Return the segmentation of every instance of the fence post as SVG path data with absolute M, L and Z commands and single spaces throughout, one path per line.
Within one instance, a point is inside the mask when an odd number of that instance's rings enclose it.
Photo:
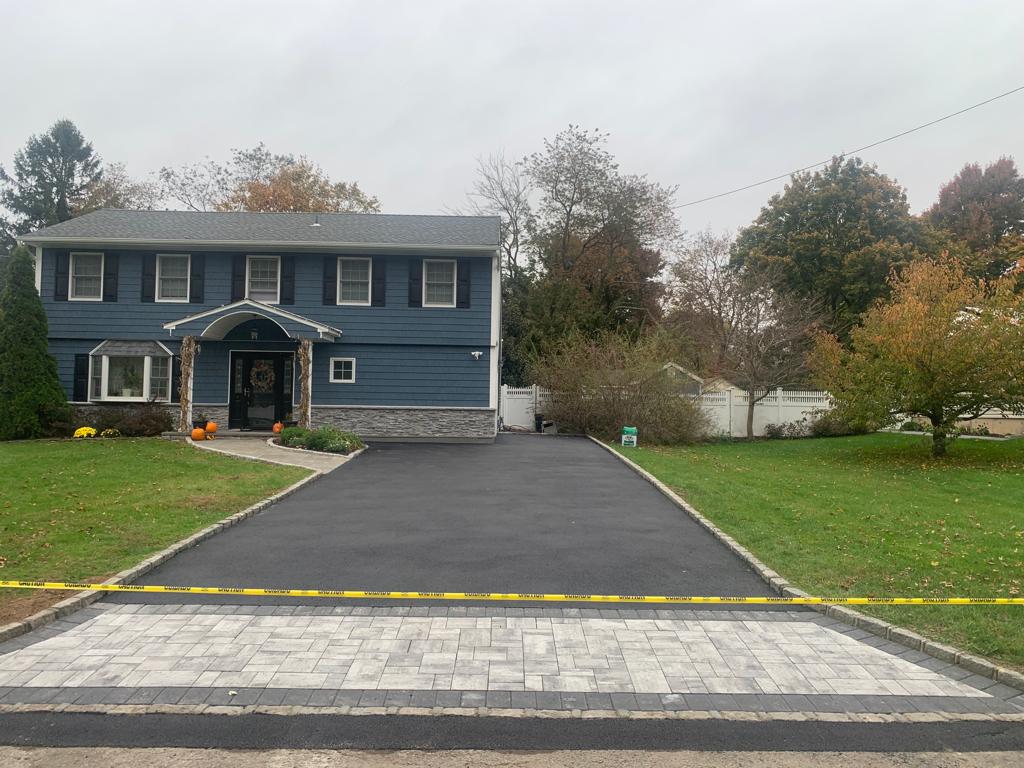
M 731 387 L 725 391 L 727 391 L 728 428 L 729 438 L 733 437 L 733 390 Z
M 780 424 L 784 423 L 783 402 L 783 390 L 780 386 L 776 393 L 777 399 L 777 403 L 778 423 Z

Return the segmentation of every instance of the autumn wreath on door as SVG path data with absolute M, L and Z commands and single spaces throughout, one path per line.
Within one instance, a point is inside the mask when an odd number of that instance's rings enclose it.
M 250 382 L 255 393 L 269 393 L 273 392 L 275 381 L 274 363 L 270 360 L 255 360 L 252 365 L 250 373 Z

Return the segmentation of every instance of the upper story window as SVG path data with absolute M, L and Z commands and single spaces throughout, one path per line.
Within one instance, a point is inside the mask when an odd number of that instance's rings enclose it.
M 342 305 L 352 305 L 369 306 L 371 302 L 372 262 L 371 258 L 356 258 L 340 257 L 338 261 L 338 273 L 337 304 Z
M 452 260 L 423 260 L 423 307 L 456 307 L 456 262 Z
M 92 301 L 103 301 L 103 277 L 104 253 L 89 253 L 71 252 L 70 257 L 70 283 L 68 296 L 71 300 Z
M 271 304 L 276 304 L 280 302 L 280 256 L 249 256 L 247 260 L 247 288 L 246 297 L 255 301 Z
M 190 285 L 190 256 L 175 254 L 158 254 L 156 261 L 156 301 L 163 302 L 188 302 Z

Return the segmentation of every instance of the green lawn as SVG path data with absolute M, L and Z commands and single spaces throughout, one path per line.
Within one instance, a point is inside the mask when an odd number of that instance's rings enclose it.
M 836 596 L 1021 596 L 1024 577 L 1024 440 L 1001 442 L 959 440 L 944 459 L 932 459 L 927 441 L 919 437 L 877 434 L 857 437 L 777 441 L 719 443 L 680 448 L 618 449 L 677 491 L 697 509 L 794 584 L 813 594 Z M 1019 668 L 1024 667 L 1024 607 L 880 607 L 864 611 Z
M 114 440 L 40 441 L 0 444 L 0 578 L 10 580 L 99 580 L 133 565 L 154 552 L 285 487 L 309 474 L 303 469 L 246 461 L 196 449 L 186 444 L 156 439 L 122 439 Z M 0 623 L 24 616 L 67 595 L 0 589 Z

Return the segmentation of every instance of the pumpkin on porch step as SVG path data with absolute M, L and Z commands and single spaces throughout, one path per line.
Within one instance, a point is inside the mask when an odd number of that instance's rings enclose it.
M 279 421 L 274 423 L 272 429 L 275 434 L 279 434 L 282 430 L 284 425 Z
M 192 430 L 191 435 L 191 439 L 194 441 L 201 441 L 205 440 L 206 436 L 205 429 L 197 427 Z
M 206 424 L 205 429 L 207 435 L 212 436 L 217 432 L 218 427 L 217 423 L 213 421 L 210 421 Z

